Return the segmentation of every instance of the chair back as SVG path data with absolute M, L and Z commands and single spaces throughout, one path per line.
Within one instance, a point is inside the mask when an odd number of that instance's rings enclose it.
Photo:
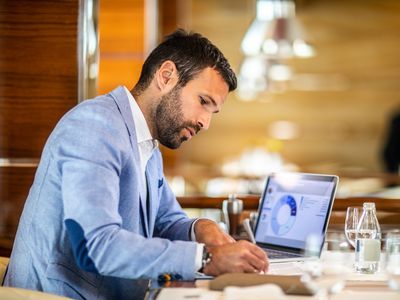
M 5 257 L 0 257 L 0 284 L 2 284 L 5 274 L 9 260 L 9 258 Z

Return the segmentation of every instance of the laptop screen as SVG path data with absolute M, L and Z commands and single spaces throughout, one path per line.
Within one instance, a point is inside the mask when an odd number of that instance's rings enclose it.
M 259 214 L 255 231 L 255 238 L 257 243 L 294 248 L 299 249 L 304 249 L 307 238 L 311 233 L 319 236 L 322 245 L 332 206 L 338 180 L 337 176 L 329 175 L 308 174 L 294 173 L 279 173 L 269 176 L 262 198 L 259 210 Z

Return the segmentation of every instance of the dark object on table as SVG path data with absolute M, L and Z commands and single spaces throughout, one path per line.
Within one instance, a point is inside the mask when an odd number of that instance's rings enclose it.
M 383 151 L 383 157 L 386 171 L 391 173 L 395 173 L 400 174 L 400 169 L 399 171 L 400 165 L 400 112 L 399 112 L 393 116 L 390 122 L 389 126 L 386 140 Z
M 229 225 L 228 226 L 229 234 L 234 236 L 238 234 L 238 229 L 240 224 L 240 220 L 241 214 L 243 210 L 243 201 L 239 199 L 238 200 L 234 194 L 230 194 L 228 198 L 229 199 L 224 200 L 222 206 L 222 210 L 225 224 Z

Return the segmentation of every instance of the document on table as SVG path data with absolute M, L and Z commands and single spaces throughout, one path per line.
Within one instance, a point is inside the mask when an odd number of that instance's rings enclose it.
M 195 276 L 195 280 L 209 280 L 214 278 L 214 276 L 208 275 L 198 272 L 196 272 Z
M 206 290 L 208 289 L 196 288 L 163 288 L 157 296 L 156 300 L 172 300 L 170 299 L 179 300 L 219 300 L 221 296 L 221 292 Z
M 346 290 L 338 294 L 332 295 L 328 299 L 335 300 L 352 300 L 356 299 L 369 300 L 374 300 L 378 299 L 383 300 L 397 300 L 399 299 L 399 295 L 396 291 L 391 291 L 359 291 Z
M 267 274 L 278 275 L 301 275 L 304 271 L 304 262 L 284 262 L 280 263 L 274 263 L 270 264 Z M 215 277 L 211 276 L 210 276 L 200 273 L 197 272 L 195 278 L 196 280 L 207 279 L 212 279 Z
M 276 275 L 300 275 L 304 273 L 304 262 L 285 262 L 281 263 L 276 263 L 270 264 L 269 269 L 267 273 L 269 274 Z
M 165 288 L 161 290 L 156 299 L 159 300 L 172 300 L 170 299 L 179 300 L 252 300 L 256 299 L 265 300 L 285 300 L 287 298 L 279 286 L 272 284 L 265 284 L 261 285 L 248 287 L 227 287 L 222 291 L 212 291 L 201 288 Z

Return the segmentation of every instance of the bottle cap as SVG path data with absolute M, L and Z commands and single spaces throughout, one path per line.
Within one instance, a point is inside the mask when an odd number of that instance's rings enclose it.
M 373 202 L 366 202 L 364 203 L 363 204 L 363 208 L 368 209 L 375 209 L 375 203 Z
M 236 194 L 229 194 L 228 197 L 229 202 L 230 201 L 234 201 L 236 198 Z

